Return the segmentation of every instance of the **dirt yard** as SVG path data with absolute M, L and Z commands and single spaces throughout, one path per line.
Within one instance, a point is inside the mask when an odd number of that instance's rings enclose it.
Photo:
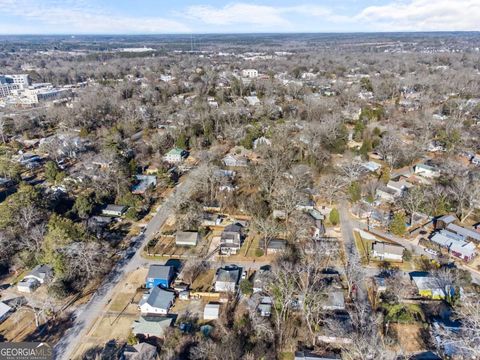
M 422 324 L 390 324 L 390 331 L 395 334 L 395 336 L 398 340 L 399 346 L 404 352 L 409 353 L 417 352 L 426 349 L 426 345 L 423 339 L 423 331 Z
M 10 315 L 7 319 L 0 324 L 0 334 L 5 337 L 5 341 L 19 341 L 29 334 L 35 330 L 35 318 L 33 312 L 27 309 L 20 309 Z
M 209 269 L 198 276 L 194 281 L 191 286 L 191 289 L 195 291 L 200 291 L 204 292 L 208 291 L 212 288 L 213 284 L 213 280 L 215 275 L 216 269 Z
M 118 285 L 116 289 L 115 295 L 110 303 L 105 310 L 104 315 L 95 322 L 75 354 L 78 357 L 90 348 L 97 346 L 103 345 L 110 340 L 126 341 L 130 334 L 133 321 L 138 319 L 139 313 L 137 307 L 142 295 L 142 291 L 136 291 L 144 284 L 148 269 L 146 268 L 140 268 L 130 274 L 126 281 Z

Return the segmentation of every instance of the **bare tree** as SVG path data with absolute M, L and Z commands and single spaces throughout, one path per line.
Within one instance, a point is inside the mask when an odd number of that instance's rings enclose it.
M 461 222 L 463 222 L 471 216 L 475 210 L 477 206 L 478 201 L 480 201 L 480 185 L 478 180 L 474 180 L 467 176 L 463 176 L 461 177 L 455 177 L 451 185 L 451 189 L 450 193 L 457 205 L 458 214 L 460 218 Z
M 330 174 L 325 176 L 321 177 L 317 184 L 318 186 L 320 195 L 331 204 L 332 204 L 334 200 L 338 200 L 343 194 L 343 192 L 348 184 L 347 180 L 343 176 L 335 174 Z
M 183 280 L 187 282 L 188 284 L 192 284 L 197 277 L 204 271 L 208 270 L 208 263 L 199 259 L 193 258 L 191 258 L 187 260 L 183 266 L 182 271 L 182 276 Z
M 455 308 L 454 313 L 456 318 L 462 322 L 458 331 L 453 331 L 449 329 L 444 329 L 440 331 L 441 335 L 441 340 L 438 344 L 440 351 L 444 352 L 446 347 L 452 347 L 460 352 L 458 353 L 468 358 L 475 359 L 480 358 L 480 348 L 478 345 L 480 341 L 480 300 L 472 294 L 464 298 L 459 306 Z
M 253 224 L 257 231 L 260 233 L 263 240 L 261 243 L 264 249 L 264 253 L 267 254 L 268 245 L 280 231 L 280 227 L 276 220 L 269 216 L 269 217 L 265 218 L 259 217 L 254 217 Z

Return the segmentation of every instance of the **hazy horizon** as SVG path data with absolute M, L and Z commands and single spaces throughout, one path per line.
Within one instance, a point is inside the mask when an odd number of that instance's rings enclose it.
M 480 2 L 473 0 L 441 0 L 433 2 L 425 0 L 351 0 L 295 1 L 291 0 L 233 1 L 226 4 L 218 0 L 187 0 L 174 3 L 159 3 L 153 0 L 144 0 L 140 3 L 130 0 L 84 0 L 80 1 L 68 0 L 0 0 L 0 35 L 88 35 L 189 34 L 306 33 L 352 33 L 450 31 L 480 31 Z

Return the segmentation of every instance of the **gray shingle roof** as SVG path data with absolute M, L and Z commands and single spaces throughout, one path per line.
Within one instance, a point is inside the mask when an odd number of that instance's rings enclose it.
M 240 276 L 240 269 L 227 269 L 221 268 L 217 270 L 217 272 L 216 281 L 237 283 L 238 280 Z
M 154 287 L 151 291 L 149 296 L 146 301 L 150 306 L 157 308 L 164 309 L 168 309 L 172 303 L 175 297 L 175 295 L 173 292 L 167 291 L 159 287 Z
M 391 244 L 381 242 L 377 242 L 373 244 L 373 250 L 379 253 L 381 253 L 386 254 L 386 253 L 390 254 L 403 255 L 404 249 L 403 247 Z
M 147 277 L 148 278 L 165 279 L 169 279 L 169 276 L 172 268 L 171 266 L 161 265 L 151 265 L 148 272 Z

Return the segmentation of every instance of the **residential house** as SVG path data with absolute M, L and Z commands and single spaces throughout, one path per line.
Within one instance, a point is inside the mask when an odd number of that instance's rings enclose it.
M 214 176 L 220 178 L 227 178 L 231 180 L 232 180 L 235 178 L 236 174 L 236 172 L 232 170 L 219 169 L 214 172 Z
M 315 210 L 315 202 L 312 200 L 308 198 L 304 198 L 299 201 L 300 202 L 296 205 L 296 209 L 299 210 L 309 212 Z
M 248 164 L 248 160 L 245 156 L 239 155 L 227 154 L 222 160 L 225 166 L 230 167 L 246 167 Z
M 262 317 L 270 317 L 271 315 L 272 306 L 273 302 L 272 303 L 272 298 L 268 296 L 265 296 L 260 299 L 260 302 L 257 308 L 258 311 Z
M 172 322 L 172 318 L 168 317 L 158 316 L 145 316 L 141 315 L 139 319 L 133 322 L 132 327 L 133 328 L 132 333 L 135 335 L 142 335 L 148 337 L 152 337 L 163 338 L 167 329 L 171 326 Z
M 258 71 L 255 69 L 246 69 L 242 70 L 242 76 L 246 78 L 257 78 L 258 76 Z
M 420 176 L 427 178 L 435 178 L 440 176 L 440 171 L 438 171 L 435 167 L 424 164 L 419 164 L 414 167 L 414 172 Z
M 133 345 L 128 345 L 124 348 L 123 353 L 120 360 L 157 360 L 157 348 L 153 345 L 144 342 Z
M 373 278 L 375 286 L 377 292 L 385 292 L 387 289 L 385 278 L 381 276 L 376 276 Z
M 381 165 L 377 163 L 372 161 L 367 161 L 369 162 L 361 163 L 362 167 L 371 172 L 375 172 L 379 170 L 381 167 Z
M 319 355 L 309 351 L 296 351 L 295 354 L 294 360 L 340 360 L 341 358 L 335 355 Z
M 257 96 L 246 96 L 245 99 L 247 102 L 249 106 L 256 106 L 260 104 L 261 103 Z
M 389 188 L 385 186 L 380 186 L 376 191 L 376 196 L 381 199 L 387 202 L 394 203 L 398 195 L 398 193 L 393 189 Z
M 440 230 L 431 237 L 431 240 L 442 247 L 447 248 L 450 254 L 463 260 L 467 262 L 472 260 L 476 255 L 476 247 L 474 243 L 466 241 L 465 237 L 460 234 L 454 233 L 448 230 Z
M 446 229 L 452 232 L 463 236 L 466 241 L 475 241 L 476 243 L 480 243 L 480 233 L 472 229 L 470 229 L 457 225 L 453 223 L 451 223 L 447 225 Z
M 220 254 L 225 255 L 237 254 L 241 247 L 243 232 L 243 228 L 240 224 L 236 223 L 235 224 L 231 224 L 225 227 L 221 235 L 220 242 Z
M 174 276 L 174 269 L 172 266 L 162 265 L 158 265 L 150 265 L 146 280 L 146 288 L 151 289 L 155 287 L 160 286 L 167 289 L 170 285 Z
M 391 179 L 386 186 L 382 186 L 377 189 L 376 194 L 379 198 L 389 202 L 395 202 L 398 198 L 402 197 L 407 190 L 414 185 L 404 180 L 400 180 L 396 181 Z
M 43 284 L 47 282 L 53 278 L 53 269 L 49 265 L 41 264 L 43 265 L 38 265 L 33 268 L 24 278 L 25 279 L 33 279 L 37 281 L 41 284 Z
M 0 323 L 2 323 L 9 315 L 12 310 L 12 308 L 4 303 L 0 301 Z
M 442 229 L 446 229 L 449 224 L 453 223 L 458 220 L 457 219 L 455 215 L 444 215 L 442 216 L 436 220 L 435 225 L 435 227 L 437 230 Z
M 149 294 L 144 295 L 142 299 L 139 304 L 139 308 L 142 314 L 157 314 L 166 315 L 173 304 L 175 297 L 174 292 L 168 291 L 158 286 L 152 288 Z
M 444 299 L 449 292 L 453 293 L 454 289 L 447 286 L 445 287 L 435 278 L 431 276 L 427 273 L 421 273 L 415 272 L 410 274 L 411 279 L 416 286 L 420 296 L 433 299 Z
M 170 163 L 175 164 L 183 162 L 186 157 L 188 157 L 188 153 L 186 150 L 179 148 L 173 148 L 165 154 L 164 159 L 166 162 Z
M 282 210 L 276 209 L 274 209 L 272 213 L 272 215 L 274 219 L 285 220 L 286 218 L 286 212 Z
M 205 320 L 215 320 L 219 318 L 220 308 L 220 304 L 216 303 L 210 303 L 206 304 L 204 309 L 203 318 Z
M 414 185 L 408 182 L 409 181 L 401 180 L 396 181 L 394 180 L 390 180 L 387 184 L 387 188 L 393 189 L 396 193 L 396 197 L 401 197 L 407 191 L 414 186 Z
M 93 216 L 88 219 L 88 224 L 90 227 L 99 228 L 97 227 L 103 228 L 107 226 L 112 222 L 112 218 L 111 217 L 103 216 Z
M 135 179 L 136 181 L 132 188 L 132 193 L 135 194 L 139 194 L 141 195 L 145 193 L 148 189 L 155 188 L 157 184 L 157 180 L 156 176 L 152 175 L 135 175 Z
M 373 257 L 380 259 L 378 260 L 398 261 L 402 262 L 404 249 L 402 246 L 394 245 L 389 243 L 379 242 L 375 242 L 372 246 L 372 253 Z
M 256 293 L 263 292 L 265 289 L 266 284 L 268 283 L 271 272 L 270 270 L 262 269 L 258 269 L 260 270 L 256 271 L 253 277 L 253 292 Z
M 18 283 L 17 286 L 17 290 L 20 292 L 27 293 L 31 293 L 35 291 L 40 285 L 40 284 L 37 280 L 33 279 L 24 279 Z
M 176 234 L 175 238 L 175 242 L 177 246 L 196 246 L 199 240 L 199 233 L 197 232 L 186 232 L 178 231 Z
M 427 150 L 431 152 L 445 152 L 446 150 L 446 148 L 445 143 L 435 140 L 433 141 L 431 141 L 428 145 Z
M 479 154 L 475 154 L 471 159 L 471 163 L 477 166 L 480 166 L 480 156 Z
M 258 146 L 271 146 L 271 141 L 267 138 L 263 136 L 258 138 L 253 141 L 253 149 L 257 149 Z
M 114 217 L 119 217 L 123 216 L 127 209 L 127 206 L 108 204 L 102 211 L 102 215 Z
M 216 226 L 221 225 L 222 221 L 223 223 L 224 217 L 222 216 L 217 214 L 213 214 L 208 212 L 204 212 L 202 216 L 202 226 Z
M 34 292 L 38 287 L 47 282 L 53 278 L 53 271 L 51 267 L 47 265 L 37 265 L 34 269 L 25 276 L 17 285 L 17 289 L 19 292 L 30 293 Z
M 327 298 L 325 304 L 321 306 L 324 310 L 333 311 L 340 311 L 345 310 L 345 300 L 343 291 L 330 291 L 326 294 Z
M 233 266 L 229 266 L 231 267 L 226 266 L 217 270 L 215 277 L 215 282 L 214 287 L 216 292 L 234 292 L 240 278 L 241 270 L 239 267 Z
M 322 212 L 315 208 L 313 209 L 308 211 L 308 214 L 316 221 L 324 221 L 328 213 L 329 214 L 331 210 L 332 209 L 328 209 L 328 211 L 322 213 Z
M 287 241 L 283 239 L 271 239 L 271 240 L 267 242 L 267 246 L 266 248 L 267 254 L 273 254 L 280 253 L 285 251 L 287 247 Z M 265 250 L 265 240 L 262 240 L 261 244 L 261 248 Z

